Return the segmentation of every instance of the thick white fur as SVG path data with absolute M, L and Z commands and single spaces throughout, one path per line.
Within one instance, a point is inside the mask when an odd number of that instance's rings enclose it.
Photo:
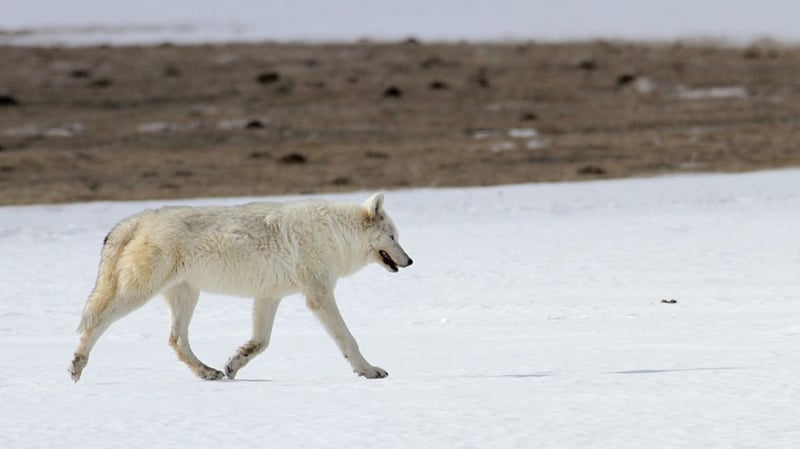
M 110 324 L 144 304 L 155 295 L 163 293 L 170 308 L 172 323 L 169 341 L 181 360 L 201 378 L 212 380 L 227 376 L 231 378 L 256 355 L 267 348 L 275 315 L 281 298 L 292 293 L 304 293 L 308 305 L 337 344 L 355 372 L 368 378 L 386 377 L 386 371 L 367 362 L 339 313 L 333 293 L 337 280 L 355 272 L 370 262 L 377 262 L 390 271 L 410 265 L 412 261 L 399 244 L 397 230 L 383 209 L 383 194 L 375 194 L 362 205 L 311 201 L 291 203 L 256 203 L 227 207 L 169 207 L 145 211 L 121 221 L 108 235 L 104 244 L 96 285 L 85 306 L 79 328 L 82 335 L 69 371 L 73 380 L 78 381 L 94 344 Z M 224 373 L 202 363 L 192 352 L 188 338 L 188 328 L 200 291 L 255 298 L 253 317 L 253 336 L 227 362 Z

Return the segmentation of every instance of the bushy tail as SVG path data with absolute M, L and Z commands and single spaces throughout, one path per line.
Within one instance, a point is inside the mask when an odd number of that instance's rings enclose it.
M 132 217 L 117 225 L 105 238 L 101 256 L 96 284 L 84 307 L 81 320 L 77 329 L 79 333 L 93 326 L 101 315 L 108 309 L 118 292 L 118 264 L 122 251 L 133 238 L 138 227 L 139 222 L 138 217 Z

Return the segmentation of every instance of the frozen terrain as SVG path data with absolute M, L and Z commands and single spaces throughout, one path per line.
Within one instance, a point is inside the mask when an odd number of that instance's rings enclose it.
M 391 372 L 388 379 L 369 381 L 356 377 L 298 297 L 286 298 L 278 314 L 271 347 L 231 381 L 205 382 L 194 377 L 167 346 L 168 322 L 166 306 L 160 298 L 114 325 L 98 344 L 80 383 L 74 385 L 65 371 L 77 338 L 74 332 L 84 300 L 92 286 L 101 242 L 108 229 L 124 216 L 159 203 L 104 203 L 0 208 L 0 412 L 0 447 L 7 448 L 483 448 L 796 448 L 800 436 L 800 170 L 466 189 L 389 191 L 386 203 L 416 264 L 394 275 L 374 265 L 339 283 L 339 304 L 367 359 Z M 202 295 L 191 331 L 198 357 L 219 368 L 236 347 L 249 337 L 249 300 Z M 338 200 L 362 200 L 367 193 L 329 196 Z M 195 204 L 240 202 L 246 199 L 190 201 Z
M 243 0 L 191 2 L 186 0 L 151 0 L 127 1 L 71 0 L 68 5 L 56 0 L 0 0 L 0 31 L 0 42 L 21 45 L 63 43 L 74 44 L 187 42 L 277 40 L 354 40 L 358 39 L 395 40 L 413 36 L 427 40 L 473 40 L 528 39 L 548 40 L 610 38 L 670 40 L 680 38 L 722 38 L 734 42 L 743 42 L 764 37 L 800 42 L 800 29 L 797 25 L 800 3 L 794 0 L 679 0 L 652 2 L 637 0 L 564 0 L 556 2 L 545 0 L 343 0 L 331 1 L 307 0 Z

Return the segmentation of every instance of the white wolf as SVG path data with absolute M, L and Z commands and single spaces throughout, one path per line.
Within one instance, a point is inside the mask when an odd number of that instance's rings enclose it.
M 367 378 L 387 377 L 386 371 L 369 363 L 362 355 L 337 308 L 333 291 L 338 278 L 350 275 L 370 262 L 377 262 L 393 273 L 412 264 L 412 260 L 399 244 L 396 227 L 383 209 L 383 194 L 374 194 L 362 205 L 309 201 L 283 204 L 256 203 L 227 207 L 169 207 L 141 212 L 122 221 L 108 235 L 104 243 L 96 284 L 85 305 L 79 327 L 81 337 L 69 370 L 73 380 L 78 381 L 94 344 L 111 323 L 141 306 L 158 293 L 163 293 L 171 311 L 171 330 L 169 342 L 181 360 L 203 379 L 234 378 L 237 372 L 268 345 L 276 311 L 282 297 L 294 293 L 304 293 L 308 306 L 320 320 L 356 373 Z M 202 363 L 191 350 L 188 338 L 188 328 L 200 291 L 204 291 L 255 298 L 252 336 L 227 362 L 224 373 Z

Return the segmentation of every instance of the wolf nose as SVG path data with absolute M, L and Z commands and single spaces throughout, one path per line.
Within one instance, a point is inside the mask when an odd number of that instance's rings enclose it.
M 413 264 L 413 260 L 409 257 L 408 261 L 407 266 L 409 266 Z

